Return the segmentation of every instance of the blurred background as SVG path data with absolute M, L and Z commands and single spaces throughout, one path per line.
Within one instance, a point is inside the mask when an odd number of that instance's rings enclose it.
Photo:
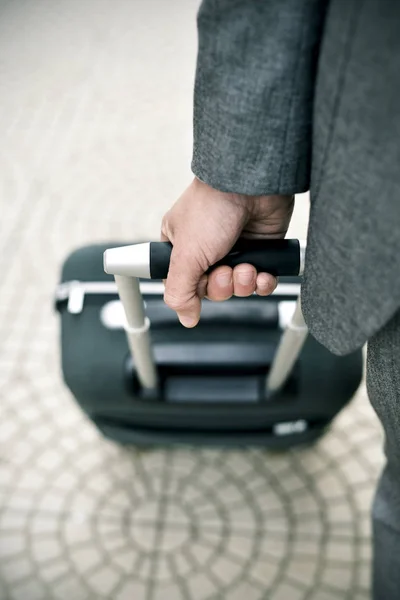
M 199 0 L 0 0 L 0 332 L 0 600 L 88 600 L 104 598 L 115 600 L 366 600 L 369 596 L 370 526 L 369 510 L 375 482 L 382 463 L 381 434 L 362 385 L 350 407 L 340 414 L 330 432 L 313 447 L 282 453 L 251 449 L 224 451 L 203 449 L 137 450 L 105 441 L 81 412 L 62 383 L 59 364 L 58 319 L 51 305 L 62 261 L 72 249 L 92 241 L 158 239 L 161 216 L 190 181 L 192 93 L 196 53 L 196 16 Z M 299 197 L 290 234 L 305 238 L 309 199 Z

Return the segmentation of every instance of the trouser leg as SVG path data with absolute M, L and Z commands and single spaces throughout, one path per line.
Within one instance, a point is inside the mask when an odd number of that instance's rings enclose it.
M 400 310 L 384 328 L 371 339 L 368 346 L 367 375 L 367 383 L 370 400 L 383 426 L 385 434 L 385 448 L 387 463 L 377 487 L 372 513 L 373 525 L 373 600 L 400 600 L 400 594 Z

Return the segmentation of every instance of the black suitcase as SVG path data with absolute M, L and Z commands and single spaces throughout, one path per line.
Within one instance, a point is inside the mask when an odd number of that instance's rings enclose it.
M 64 263 L 60 282 L 56 291 L 56 306 L 61 316 L 61 352 L 64 380 L 76 400 L 105 436 L 119 442 L 143 445 L 187 443 L 226 446 L 259 445 L 275 448 L 284 448 L 311 442 L 322 434 L 335 416 L 349 401 L 359 385 L 362 375 L 362 353 L 358 351 L 343 358 L 333 355 L 309 336 L 285 386 L 274 397 L 266 397 L 265 378 L 274 357 L 287 314 L 292 311 L 299 293 L 300 278 L 283 276 L 275 293 L 269 297 L 234 298 L 222 304 L 204 301 L 200 325 L 187 331 L 180 325 L 176 316 L 163 302 L 163 285 L 161 281 L 141 281 L 141 288 L 151 326 L 150 332 L 160 384 L 156 393 L 147 391 L 140 386 L 129 351 L 123 324 L 123 312 L 113 277 L 103 272 L 103 251 L 120 244 L 108 243 L 84 247 L 73 252 Z

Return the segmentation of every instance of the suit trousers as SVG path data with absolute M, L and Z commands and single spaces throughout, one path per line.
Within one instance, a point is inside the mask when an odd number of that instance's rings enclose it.
M 367 364 L 367 384 L 370 400 L 384 428 L 385 440 L 386 465 L 379 481 L 373 505 L 372 515 L 373 523 L 373 600 L 398 600 L 400 596 L 400 311 L 398 311 L 390 321 L 369 341 Z

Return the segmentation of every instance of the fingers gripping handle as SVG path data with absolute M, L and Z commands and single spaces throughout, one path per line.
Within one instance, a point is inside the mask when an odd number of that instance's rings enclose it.
M 233 267 L 239 264 L 246 263 L 252 264 L 259 272 L 266 272 L 278 276 L 296 276 L 302 274 L 304 258 L 304 250 L 298 239 L 286 239 L 256 240 L 240 239 L 224 258 L 212 266 L 210 270 L 218 266 L 225 265 Z M 107 250 L 104 256 L 104 267 L 106 272 L 112 274 L 161 279 L 167 278 L 172 248 L 170 242 L 152 242 L 145 244 L 140 244 Z
M 236 244 L 228 255 L 221 261 L 212 266 L 227 265 L 233 267 L 239 264 L 246 263 L 252 264 L 256 268 L 257 272 L 267 272 L 277 276 L 295 276 L 299 275 L 301 266 L 300 247 L 300 242 L 296 239 L 289 239 L 253 240 L 241 239 Z

